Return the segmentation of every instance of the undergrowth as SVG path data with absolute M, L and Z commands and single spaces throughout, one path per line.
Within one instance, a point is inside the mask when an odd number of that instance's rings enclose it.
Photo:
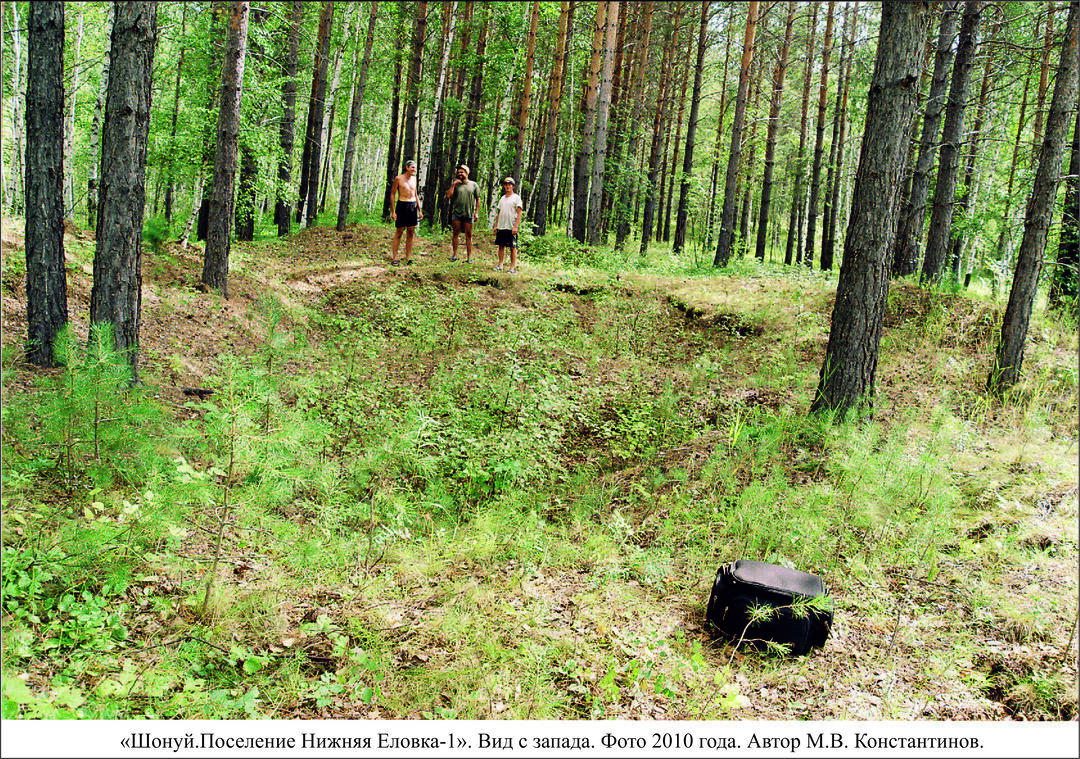
M 203 394 L 174 418 L 154 399 L 152 367 L 143 386 L 131 386 L 123 363 L 103 345 L 88 351 L 64 340 L 64 366 L 23 387 L 15 381 L 24 368 L 4 360 L 3 717 L 80 718 L 414 717 L 447 719 L 670 718 L 1076 718 L 1075 656 L 1069 627 L 1075 613 L 1076 491 L 1076 375 L 1050 351 L 1037 352 L 1010 406 L 986 400 L 974 389 L 998 314 L 988 307 L 902 291 L 892 297 L 876 417 L 846 426 L 807 411 L 828 326 L 824 278 L 805 271 L 788 280 L 756 262 L 738 263 L 736 276 L 675 287 L 645 265 L 639 282 L 611 275 L 625 254 L 525 236 L 527 255 L 559 273 L 506 291 L 417 278 L 342 285 L 326 293 L 312 321 L 313 339 L 283 329 L 281 306 L 271 299 L 257 306 L 260 346 L 248 355 L 223 355 Z M 716 566 L 740 557 L 815 571 L 832 587 L 838 622 L 826 650 L 804 659 L 742 649 L 715 639 L 703 626 L 705 603 Z M 756 277 L 769 287 L 737 290 Z

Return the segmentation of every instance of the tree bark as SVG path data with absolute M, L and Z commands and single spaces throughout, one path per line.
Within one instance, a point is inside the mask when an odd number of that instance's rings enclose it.
M 1071 308 L 1074 315 L 1077 315 L 1080 295 L 1080 224 L 1077 219 L 1080 214 L 1080 108 L 1074 111 L 1073 135 L 1069 168 L 1069 175 L 1066 181 L 1063 216 L 1055 269 L 1051 281 L 1048 304 L 1051 309 Z
M 580 242 L 585 242 L 589 200 L 590 160 L 594 156 L 596 124 L 596 106 L 602 65 L 604 61 L 606 18 L 608 4 L 602 0 L 597 0 L 594 21 L 591 53 L 582 76 L 583 91 L 580 109 L 583 115 L 582 135 L 575 158 L 574 171 L 574 188 L 573 237 Z
M 967 0 L 962 20 L 959 42 L 954 65 L 939 154 L 938 167 L 926 251 L 920 277 L 924 283 L 935 282 L 940 278 L 947 251 L 948 241 L 951 233 L 957 175 L 969 81 L 983 8 L 983 0 Z
M 325 92 L 329 61 L 328 57 L 334 5 L 333 0 L 324 0 L 321 7 L 306 124 L 300 171 L 300 178 L 296 220 L 302 227 L 307 225 L 311 213 L 315 212 L 315 205 L 309 199 L 317 197 L 318 169 L 321 164 L 319 152 L 319 140 L 322 129 L 322 121 L 325 111 Z M 316 185 L 314 195 L 311 191 Z
M 223 69 L 219 115 L 217 124 L 213 182 L 211 190 L 209 218 L 201 282 L 208 288 L 217 292 L 224 298 L 228 299 L 228 268 L 231 245 L 230 232 L 234 208 L 234 180 L 237 162 L 240 111 L 248 26 L 249 4 L 246 0 L 238 0 L 234 3 L 227 34 L 225 58 Z
M 131 369 L 133 383 L 138 381 L 139 330 L 141 311 L 141 251 L 145 196 L 145 170 L 151 109 L 153 59 L 155 51 L 157 2 L 119 2 L 114 7 L 108 91 L 102 132 L 103 154 L 90 309 L 91 341 L 101 339 L 103 326 L 110 328 L 115 349 L 125 355 Z
M 1062 166 L 1067 131 L 1077 105 L 1078 73 L 1078 28 L 1080 24 L 1080 8 L 1077 3 L 1070 3 L 1063 44 L 1033 188 L 1027 205 L 1024 233 L 1017 256 L 1016 269 L 999 341 L 987 383 L 988 390 L 995 395 L 1001 395 L 1019 380 L 1023 364 L 1027 332 L 1033 307 Z
M 353 166 L 362 105 L 365 95 L 368 73 L 371 59 L 378 8 L 378 2 L 372 2 L 371 6 L 362 62 L 360 66 L 358 77 L 354 81 L 345 155 L 343 166 L 336 229 L 344 232 L 351 199 Z
M 770 209 L 779 116 L 790 47 L 793 31 L 796 4 L 792 1 L 788 3 L 788 12 L 785 25 L 784 38 L 775 74 L 767 128 L 765 157 L 760 200 L 759 218 L 755 248 L 755 255 L 758 260 L 764 261 L 768 230 L 768 222 Z
M 546 233 L 549 205 L 556 158 L 558 116 L 560 111 L 563 81 L 563 69 L 567 46 L 567 29 L 570 6 L 569 0 L 562 0 L 560 7 L 559 28 L 556 48 L 551 70 L 551 86 L 546 120 L 542 167 L 533 202 L 536 233 L 539 237 Z
M 673 246 L 673 252 L 676 256 L 682 252 L 686 239 L 689 195 L 693 165 L 693 159 L 704 66 L 707 38 L 708 15 L 711 0 L 702 0 L 701 17 L 698 40 L 694 81 L 684 154 Z
M 1024 78 L 1025 82 L 1018 122 L 1010 165 L 1008 182 L 1005 197 L 1005 206 L 1000 218 L 1000 230 L 995 253 L 997 260 L 1003 260 L 1005 256 L 1006 242 L 1010 235 L 1010 228 L 1012 224 L 1011 207 L 1015 177 L 1020 155 L 1020 149 L 1025 123 L 1025 115 L 1030 87 L 1030 69 Z M 998 279 L 994 278 L 995 288 L 994 294 L 996 298 L 996 283 Z
M 300 42 L 303 20 L 303 4 L 298 0 L 293 0 L 290 4 L 290 21 L 287 45 L 285 78 L 282 85 L 283 115 L 279 136 L 281 155 L 278 165 L 278 183 L 276 195 L 275 216 L 279 237 L 288 236 L 291 230 L 292 207 L 286 200 L 292 173 L 292 155 L 295 143 L 295 120 L 296 88 Z
M 795 166 L 795 173 L 785 248 L 785 266 L 800 262 L 802 255 L 802 231 L 804 192 L 804 184 L 806 170 L 805 157 L 810 91 L 812 79 L 812 64 L 815 41 L 818 4 L 811 4 L 810 27 L 803 81 L 799 144 Z
M 819 78 L 819 96 L 813 164 L 811 173 L 810 196 L 807 213 L 807 232 L 802 263 L 808 267 L 813 266 L 820 186 L 823 151 L 824 127 L 826 115 L 828 84 L 828 67 L 831 50 L 834 21 L 835 0 L 830 0 L 827 14 L 825 35 L 823 41 L 822 60 Z
M 900 277 L 913 275 L 918 268 L 919 248 L 925 216 L 925 208 L 929 192 L 931 171 L 933 167 L 935 147 L 937 147 L 942 117 L 948 97 L 949 74 L 954 56 L 954 39 L 961 5 L 959 0 L 946 0 L 942 11 L 930 90 L 924 113 L 918 152 L 907 201 L 902 205 L 894 253 L 892 271 L 894 275 Z
M 722 267 L 727 265 L 732 255 L 733 250 L 736 195 L 736 185 L 742 146 L 741 144 L 750 78 L 754 39 L 757 22 L 758 1 L 752 0 L 748 5 L 748 14 L 744 39 L 739 88 L 737 96 L 725 185 L 724 199 L 718 243 L 713 262 L 714 267 Z
M 619 2 L 607 2 L 606 27 L 606 34 L 600 85 L 596 106 L 596 123 L 592 153 L 593 157 L 589 181 L 587 224 L 587 240 L 590 245 L 597 245 L 600 239 L 601 221 L 601 203 L 603 184 L 603 176 L 607 154 L 608 130 L 612 92 L 612 78 L 620 9 Z
M 34 2 L 29 5 L 26 108 L 26 144 L 24 249 L 26 265 L 27 362 L 47 368 L 63 361 L 55 355 L 57 337 L 68 320 L 64 247 L 64 183 L 63 158 L 65 150 L 64 131 L 64 7 L 62 2 Z
M 886 0 L 882 4 L 882 16 L 874 71 L 868 94 L 865 125 L 828 344 L 811 411 L 836 410 L 842 417 L 865 401 L 872 403 L 882 324 L 889 286 L 889 253 L 896 227 L 898 195 L 910 138 L 910 126 L 917 98 L 919 75 L 924 51 L 929 3 Z

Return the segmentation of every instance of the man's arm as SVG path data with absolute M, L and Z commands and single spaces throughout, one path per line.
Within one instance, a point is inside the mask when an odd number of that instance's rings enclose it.
M 475 193 L 475 205 L 473 217 L 475 222 L 479 217 L 480 197 L 479 192 L 479 188 L 477 185 L 477 190 Z
M 390 198 L 391 214 L 391 219 L 396 221 L 396 205 L 399 187 L 398 177 L 393 180 Z
M 454 190 L 460 181 L 455 178 L 451 185 L 448 189 L 445 194 L 445 198 L 450 199 L 452 197 Z
M 516 215 L 514 225 L 512 230 L 516 235 L 519 226 L 523 211 L 523 207 L 519 204 L 516 208 Z

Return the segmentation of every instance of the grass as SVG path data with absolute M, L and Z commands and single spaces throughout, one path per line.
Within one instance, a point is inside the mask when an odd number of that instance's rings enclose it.
M 408 274 L 375 270 L 385 252 L 385 231 L 351 226 L 346 238 L 319 227 L 289 240 L 236 245 L 233 301 L 193 299 L 168 276 L 157 282 L 170 326 L 206 307 L 204 340 L 214 349 L 196 383 L 213 393 L 163 403 L 163 390 L 190 359 L 172 334 L 137 389 L 81 358 L 60 372 L 35 373 L 4 351 L 4 716 L 107 718 L 387 717 L 480 719 L 653 718 L 690 719 L 1075 719 L 1076 649 L 1076 337 L 1051 320 L 1035 324 L 1023 382 L 1003 405 L 980 392 L 1002 305 L 898 285 L 890 297 L 873 418 L 846 425 L 806 413 L 828 334 L 832 283 L 820 273 L 740 260 L 722 274 L 654 247 L 646 257 L 579 248 L 558 236 L 524 241 L 527 268 L 514 279 L 442 264 L 447 242 L 424 239 L 427 259 Z M 735 647 L 704 629 L 705 604 L 717 566 L 736 557 L 765 560 L 819 573 L 831 587 L 838 622 L 825 649 L 800 659 Z M 175 247 L 165 270 L 190 265 Z

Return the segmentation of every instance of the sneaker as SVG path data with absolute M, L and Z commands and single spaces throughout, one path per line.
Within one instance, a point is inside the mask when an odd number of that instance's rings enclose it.
M 508 270 L 509 275 L 510 274 L 515 274 L 517 273 L 516 268 L 512 267 Z
M 501 272 L 503 269 L 504 268 L 500 265 L 498 265 L 494 267 L 494 271 L 498 271 Z
M 455 255 L 452 255 L 449 260 L 452 262 L 456 262 L 458 259 L 459 258 Z
M 400 265 L 399 261 L 395 259 L 392 259 L 390 263 L 391 266 L 396 267 Z

